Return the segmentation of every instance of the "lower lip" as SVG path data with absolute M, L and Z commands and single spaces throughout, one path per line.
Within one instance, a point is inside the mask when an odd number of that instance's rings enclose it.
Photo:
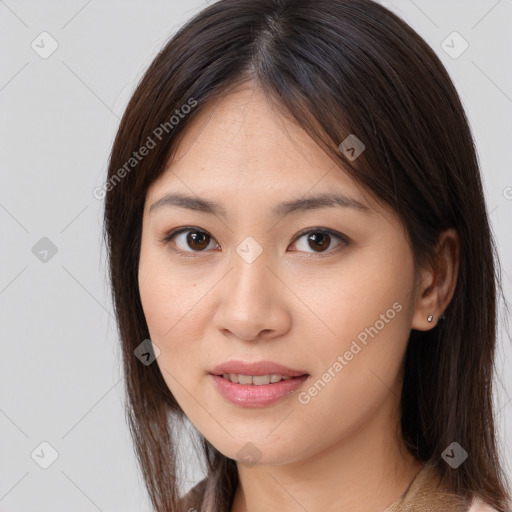
M 305 381 L 308 377 L 308 375 L 293 378 L 276 383 L 272 383 L 263 385 L 245 385 L 232 382 L 220 376 L 210 374 L 213 379 L 216 388 L 223 397 L 234 404 L 245 407 L 264 407 L 273 403 L 296 391 Z

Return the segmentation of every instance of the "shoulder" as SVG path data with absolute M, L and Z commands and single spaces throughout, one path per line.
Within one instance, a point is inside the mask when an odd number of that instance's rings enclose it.
M 191 488 L 186 494 L 181 497 L 180 502 L 180 512 L 188 512 L 199 511 L 202 503 L 206 487 L 207 482 L 207 478 L 205 478 Z
M 480 499 L 478 498 L 474 498 L 469 509 L 468 508 L 468 512 L 497 512 L 496 509 L 487 504 Z

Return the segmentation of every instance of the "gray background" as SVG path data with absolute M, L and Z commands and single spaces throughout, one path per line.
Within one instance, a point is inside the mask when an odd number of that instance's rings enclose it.
M 101 238 L 102 204 L 91 192 L 104 181 L 110 148 L 118 123 L 135 85 L 154 56 L 174 31 L 206 2 L 197 1 L 42 1 L 0 0 L 0 27 L 2 55 L 0 67 L 0 145 L 2 184 L 0 191 L 0 215 L 3 255 L 0 277 L 2 356 L 0 360 L 0 511 L 142 511 L 151 509 L 137 467 L 124 417 L 119 347 L 106 278 L 105 253 Z M 510 64 L 512 0 L 447 1 L 397 0 L 383 3 L 397 13 L 426 39 L 443 61 L 461 95 L 476 139 L 491 219 L 502 261 L 505 292 L 510 298 L 512 253 L 510 222 L 512 215 L 511 137 L 512 133 L 512 68 Z M 497 366 L 496 399 L 501 442 L 507 460 L 512 460 L 512 398 L 511 345 L 502 327 Z M 186 469 L 185 490 L 201 477 L 201 471 L 192 460 Z M 470 44 L 465 52 L 454 58 L 463 43 L 451 32 L 456 31 Z M 39 466 L 52 462 L 51 449 L 41 442 L 49 443 L 59 456 L 46 470 Z M 46 57 L 53 44 L 58 44 L 57 51 Z M 510 318 L 503 317 L 502 326 L 510 325 Z

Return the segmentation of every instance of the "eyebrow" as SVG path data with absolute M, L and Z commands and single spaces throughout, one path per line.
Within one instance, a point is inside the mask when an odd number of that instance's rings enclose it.
M 329 207 L 333 207 L 352 208 L 367 213 L 372 212 L 369 207 L 353 198 L 344 195 L 329 193 L 291 200 L 281 203 L 271 209 L 272 214 L 277 217 L 283 217 L 298 211 L 313 210 Z M 222 217 L 227 217 L 227 210 L 219 204 L 209 200 L 182 194 L 168 194 L 163 197 L 151 205 L 149 212 L 165 207 L 178 207 Z

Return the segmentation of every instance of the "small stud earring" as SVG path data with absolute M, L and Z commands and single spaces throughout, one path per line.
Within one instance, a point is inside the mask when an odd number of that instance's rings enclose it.
M 433 320 L 433 315 L 429 315 L 427 319 L 428 322 L 432 322 Z

